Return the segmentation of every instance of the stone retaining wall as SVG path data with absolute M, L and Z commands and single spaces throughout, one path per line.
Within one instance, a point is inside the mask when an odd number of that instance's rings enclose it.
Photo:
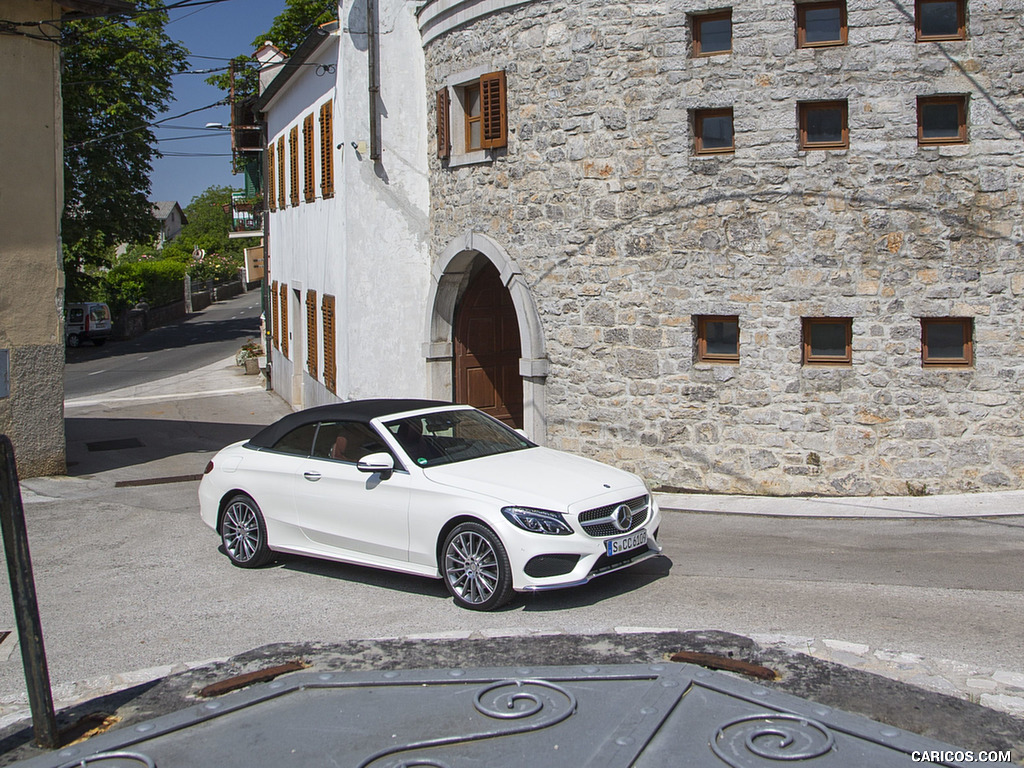
M 733 53 L 703 58 L 690 56 L 692 14 L 722 7 L 720 0 L 667 1 L 549 0 L 478 18 L 426 45 L 428 95 L 453 74 L 481 65 L 507 71 L 509 146 L 487 162 L 450 168 L 431 158 L 433 257 L 466 231 L 481 231 L 501 244 L 522 271 L 537 303 L 551 365 L 545 388 L 549 443 L 637 470 L 657 485 L 717 492 L 864 494 L 934 493 L 1024 487 L 1022 298 L 1021 203 L 1024 69 L 1021 8 L 969 0 L 967 41 L 915 43 L 912 2 L 849 2 L 849 45 L 816 49 L 796 49 L 793 2 L 749 1 L 733 7 Z M 976 363 L 970 368 L 927 369 L 921 363 L 921 317 L 972 317 Z M 934 147 L 917 146 L 916 96 L 969 93 L 969 143 Z M 797 102 L 838 99 L 848 101 L 850 147 L 839 151 L 800 151 L 797 142 Z M 853 317 L 853 365 L 811 368 L 801 363 L 801 317 Z M 738 365 L 695 363 L 695 317 L 699 315 L 738 315 L 741 359 Z M 727 106 L 734 109 L 736 153 L 700 157 L 693 152 L 692 110 Z M 428 125 L 433 141 L 436 124 L 433 103 Z

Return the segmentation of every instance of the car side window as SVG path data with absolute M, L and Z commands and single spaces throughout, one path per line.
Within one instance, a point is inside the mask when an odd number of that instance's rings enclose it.
M 321 422 L 313 452 L 313 457 L 356 463 L 367 455 L 378 452 L 389 452 L 387 448 L 376 434 L 368 425 L 357 422 Z
M 272 450 L 292 455 L 305 456 L 310 455 L 318 424 L 308 424 L 292 430 L 281 438 L 273 445 Z
M 74 308 L 69 311 L 69 322 L 81 322 L 84 316 L 84 311 L 80 308 Z

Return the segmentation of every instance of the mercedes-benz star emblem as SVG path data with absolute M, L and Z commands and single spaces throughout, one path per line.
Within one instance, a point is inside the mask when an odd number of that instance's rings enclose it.
M 612 522 L 615 528 L 620 531 L 627 531 L 631 525 L 632 519 L 632 509 L 626 504 L 622 504 L 615 508 L 612 517 Z

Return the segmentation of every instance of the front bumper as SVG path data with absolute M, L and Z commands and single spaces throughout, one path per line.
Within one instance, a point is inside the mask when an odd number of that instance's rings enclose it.
M 647 544 L 636 549 L 609 557 L 606 552 L 606 542 L 615 536 L 591 536 L 584 533 L 576 521 L 572 524 L 576 534 L 563 537 L 527 533 L 515 528 L 506 544 L 513 569 L 514 590 L 520 592 L 539 592 L 583 585 L 598 577 L 628 568 L 662 554 L 662 547 L 657 540 L 661 523 L 661 513 L 652 496 L 647 520 L 633 531 L 647 530 Z M 553 575 L 541 575 L 544 566 L 538 567 L 541 560 L 552 565 Z M 558 560 L 566 563 L 564 570 L 558 568 Z M 573 565 L 570 558 L 577 558 Z

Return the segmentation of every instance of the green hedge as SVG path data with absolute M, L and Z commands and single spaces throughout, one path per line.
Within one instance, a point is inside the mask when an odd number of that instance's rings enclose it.
M 124 264 L 113 268 L 106 274 L 105 287 L 105 300 L 115 314 L 144 300 L 153 307 L 169 304 L 183 299 L 183 282 L 187 267 L 183 263 L 168 259 L 162 259 Z

